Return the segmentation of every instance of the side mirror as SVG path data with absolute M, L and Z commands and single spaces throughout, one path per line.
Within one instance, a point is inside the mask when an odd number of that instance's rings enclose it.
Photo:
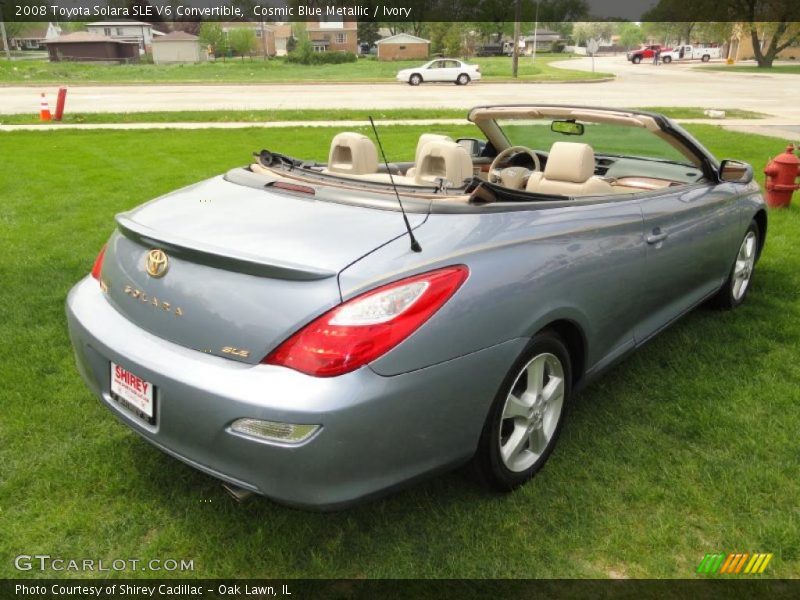
M 486 142 L 475 138 L 457 138 L 457 143 L 466 149 L 470 156 L 474 158 L 481 157 L 486 146 Z
M 751 165 L 741 161 L 730 159 L 726 159 L 721 162 L 719 169 L 719 177 L 721 181 L 726 182 L 747 184 L 753 180 L 753 169 Z

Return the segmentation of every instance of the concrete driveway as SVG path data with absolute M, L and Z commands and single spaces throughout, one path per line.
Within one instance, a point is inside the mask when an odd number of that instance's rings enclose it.
M 615 73 L 618 79 L 608 82 L 577 84 L 488 83 L 481 82 L 462 87 L 446 84 L 424 85 L 416 88 L 399 83 L 365 84 L 149 85 L 82 85 L 69 87 L 68 110 L 78 112 L 113 112 L 306 108 L 424 108 L 435 107 L 468 108 L 479 104 L 536 102 L 585 104 L 626 107 L 635 106 L 692 106 L 747 109 L 769 113 L 782 125 L 800 126 L 800 76 L 710 71 L 698 67 L 700 62 L 655 66 L 649 63 L 633 65 L 620 56 L 595 58 L 595 70 Z M 0 86 L 0 113 L 34 113 L 38 112 L 39 92 L 46 91 L 53 103 L 57 86 Z M 591 58 L 563 62 L 562 67 L 591 70 Z

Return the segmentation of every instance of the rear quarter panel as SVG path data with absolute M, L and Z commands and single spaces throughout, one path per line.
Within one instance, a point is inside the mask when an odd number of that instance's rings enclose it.
M 375 251 L 340 274 L 340 285 L 345 299 L 380 284 L 405 276 L 453 264 L 467 264 L 471 275 L 454 297 L 411 337 L 371 365 L 377 373 L 389 376 L 422 368 L 514 339 L 529 337 L 554 320 L 566 319 L 581 327 L 587 342 L 586 366 L 612 358 L 633 346 L 633 322 L 645 252 L 642 236 L 642 214 L 637 200 L 617 201 L 599 204 L 481 214 L 434 214 L 415 232 L 424 250 L 418 254 L 410 252 L 408 238 L 401 238 Z

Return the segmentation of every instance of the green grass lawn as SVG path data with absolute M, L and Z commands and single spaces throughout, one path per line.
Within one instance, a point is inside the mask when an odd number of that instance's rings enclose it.
M 367 57 L 355 63 L 308 66 L 291 64 L 280 58 L 266 61 L 262 59 L 231 59 L 207 63 L 170 65 L 136 64 L 125 65 L 35 61 L 0 61 L 0 84 L 52 83 L 63 84 L 88 83 L 276 83 L 321 82 L 393 82 L 398 70 L 423 64 L 422 60 L 410 61 L 382 62 Z M 519 78 L 526 81 L 565 81 L 597 79 L 614 76 L 606 73 L 595 73 L 551 67 L 550 62 L 570 60 L 569 54 L 548 55 L 538 55 L 534 65 L 529 58 L 520 58 Z M 507 57 L 482 57 L 468 60 L 480 65 L 484 80 L 511 80 L 511 59 Z
M 691 577 L 705 553 L 740 551 L 776 553 L 764 577 L 800 577 L 800 410 L 800 300 L 800 208 L 770 212 L 769 239 L 747 303 L 735 312 L 694 311 L 577 397 L 560 443 L 545 469 L 526 487 L 505 497 L 488 493 L 461 472 L 443 475 L 382 500 L 335 514 L 306 513 L 259 499 L 240 506 L 230 501 L 218 482 L 162 454 L 116 421 L 88 392 L 77 373 L 67 335 L 63 305 L 68 289 L 90 270 L 94 257 L 111 232 L 114 214 L 170 190 L 247 162 L 252 151 L 265 147 L 323 160 L 334 129 L 253 130 L 12 132 L 0 134 L 0 379 L 2 386 L 0 448 L 0 577 L 41 576 L 39 572 L 16 573 L 12 558 L 21 553 L 69 557 L 194 559 L 196 577 L 245 577 Z M 750 160 L 760 181 L 765 159 L 782 147 L 777 139 L 728 132 L 710 125 L 688 128 L 716 154 Z M 421 127 L 385 127 L 382 133 L 387 154 L 394 160 L 411 159 Z M 451 135 L 471 133 L 468 127 L 438 127 Z
M 469 111 L 463 109 L 431 108 L 433 109 L 375 109 L 371 110 L 357 109 L 279 109 L 255 110 L 175 111 L 142 112 L 128 113 L 66 113 L 62 122 L 66 124 L 150 123 L 229 122 L 242 122 L 265 123 L 280 121 L 312 122 L 319 121 L 366 120 L 369 115 L 376 119 L 391 120 L 431 119 L 465 119 Z M 701 107 L 647 107 L 640 109 L 658 112 L 672 118 L 685 119 L 706 118 Z M 41 124 L 38 114 L 18 114 L 6 115 L 0 114 L 0 125 Z M 727 118 L 750 119 L 765 118 L 767 114 L 737 109 L 726 109 Z
M 749 72 L 767 74 L 800 74 L 800 64 L 777 64 L 770 68 L 761 68 L 755 65 L 733 65 L 701 66 L 693 67 L 696 69 L 704 69 L 718 71 Z

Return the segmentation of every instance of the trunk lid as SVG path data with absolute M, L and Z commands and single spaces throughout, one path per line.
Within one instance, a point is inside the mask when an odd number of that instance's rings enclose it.
M 337 273 L 370 252 L 406 232 L 399 212 L 319 200 L 309 196 L 233 184 L 220 176 L 164 196 L 117 217 L 118 230 L 110 237 L 101 276 L 111 303 L 126 317 L 150 333 L 189 348 L 254 364 L 305 323 L 341 301 Z M 413 227 L 424 222 L 425 214 L 408 214 Z

